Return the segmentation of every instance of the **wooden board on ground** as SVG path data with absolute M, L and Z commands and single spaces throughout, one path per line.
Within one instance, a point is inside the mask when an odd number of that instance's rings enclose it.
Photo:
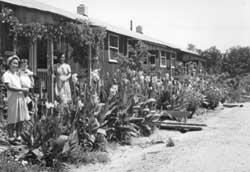
M 186 123 L 168 122 L 164 121 L 162 122 L 155 122 L 155 123 L 160 129 L 171 130 L 176 130 L 182 132 L 194 131 L 198 131 L 202 130 L 202 127 L 206 127 L 207 126 L 206 124 L 190 123 Z
M 206 124 L 196 123 L 187 123 L 173 122 L 164 121 L 160 122 L 155 122 L 158 124 L 173 125 L 188 126 L 196 126 L 207 127 L 207 125 Z
M 243 104 L 234 104 L 230 103 L 226 103 L 224 104 L 223 105 L 223 106 L 228 108 L 239 107 L 243 107 Z
M 163 124 L 159 125 L 160 130 L 161 129 L 172 130 L 176 130 L 181 132 L 196 131 L 201 131 L 202 129 L 202 127 L 192 126 L 188 126 L 174 125 L 170 125 Z

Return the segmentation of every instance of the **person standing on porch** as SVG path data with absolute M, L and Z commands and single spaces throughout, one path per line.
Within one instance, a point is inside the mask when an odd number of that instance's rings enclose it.
M 16 136 L 18 141 L 22 140 L 21 139 L 21 134 L 23 127 L 23 122 L 30 119 L 27 106 L 24 95 L 28 93 L 28 89 L 26 88 L 22 88 L 20 77 L 19 78 L 18 72 L 19 60 L 20 60 L 18 56 L 15 55 L 10 57 L 7 60 L 8 70 L 3 74 L 2 79 L 5 84 L 7 88 L 8 106 L 8 117 L 7 121 L 8 123 L 8 132 L 10 141 L 14 141 L 15 140 L 14 135 L 14 131 L 16 131 Z
M 55 70 L 56 75 L 55 92 L 56 96 L 62 104 L 63 103 L 68 103 L 72 101 L 71 96 L 71 92 L 69 80 L 71 76 L 71 69 L 69 64 L 65 63 L 65 54 L 62 54 L 59 59 L 60 61 L 60 62 L 56 67 L 56 72 Z

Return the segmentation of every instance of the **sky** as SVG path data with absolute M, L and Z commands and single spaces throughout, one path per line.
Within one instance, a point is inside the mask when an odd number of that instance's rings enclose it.
M 128 29 L 130 28 L 130 20 L 133 21 L 134 30 L 137 25 L 141 25 L 143 28 L 143 33 L 149 36 L 177 46 L 181 48 L 186 48 L 189 43 L 193 44 L 198 48 L 204 50 L 212 46 L 216 46 L 220 50 L 224 52 L 232 46 L 250 46 L 250 0 L 38 0 L 40 1 L 65 10 L 76 13 L 76 7 L 80 4 L 84 4 L 87 6 L 88 16 L 107 22 L 114 25 Z

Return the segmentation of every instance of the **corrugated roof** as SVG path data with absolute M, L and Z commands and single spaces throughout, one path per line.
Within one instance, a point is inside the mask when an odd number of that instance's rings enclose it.
M 196 52 L 185 49 L 180 49 L 181 51 L 191 54 L 199 56 L 200 55 Z
M 110 31 L 123 35 L 140 40 L 141 40 L 158 44 L 165 46 L 167 46 L 173 48 L 179 49 L 178 47 L 172 44 L 167 43 L 163 41 L 155 39 L 155 38 L 150 37 L 143 34 L 137 33 L 133 31 L 112 25 L 108 23 L 90 17 L 89 19 L 92 24 L 95 25 L 104 27 L 109 31 Z
M 35 0 L 0 0 L 0 2 L 4 2 L 10 4 L 11 4 L 28 8 L 36 9 L 42 11 L 53 13 L 58 15 L 63 16 L 67 18 L 75 20 L 79 18 L 82 19 L 86 19 L 88 18 L 74 13 L 69 12 L 65 10 L 60 9 L 46 4 Z
M 136 33 L 126 29 L 115 26 L 108 23 L 106 23 L 97 19 L 91 18 L 86 17 L 81 15 L 69 12 L 65 10 L 60 9 L 35 0 L 0 0 L 0 2 L 3 2 L 11 4 L 28 8 L 36 9 L 42 11 L 44 11 L 52 13 L 69 18 L 70 19 L 77 20 L 75 19 L 85 20 L 89 20 L 93 25 L 105 27 L 108 31 L 110 31 L 133 38 L 140 40 L 146 41 L 174 48 L 177 48 L 177 46 L 172 45 L 168 43 L 152 38 L 143 34 Z
M 0 0 L 0 2 L 4 2 L 6 3 L 24 7 L 52 13 L 68 18 L 74 20 L 89 20 L 92 24 L 93 25 L 104 27 L 109 31 L 110 31 L 123 35 L 140 40 L 149 42 L 162 45 L 163 46 L 172 47 L 170 48 L 180 49 L 181 51 L 193 54 L 198 55 L 197 53 L 191 52 L 190 51 L 178 48 L 178 46 L 171 44 L 165 42 L 145 35 L 143 34 L 137 33 L 133 31 L 112 25 L 108 23 L 89 17 L 84 16 L 74 13 L 69 12 L 52 6 L 35 0 Z

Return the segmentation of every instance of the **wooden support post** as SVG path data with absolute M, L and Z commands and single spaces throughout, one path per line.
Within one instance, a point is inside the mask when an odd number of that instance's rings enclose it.
M 3 31 L 2 29 L 3 25 L 1 21 L 0 23 L 0 53 L 2 53 L 3 45 L 2 46 L 3 43 L 3 39 L 2 41 L 3 37 L 2 39 Z
M 48 70 L 47 75 L 48 73 L 47 80 L 47 85 L 48 101 L 50 102 L 54 102 L 54 78 L 53 74 L 54 64 L 53 60 L 54 52 L 53 41 L 52 39 L 48 39 L 47 46 L 47 66 Z
M 34 73 L 34 64 L 33 66 L 34 62 L 34 54 L 33 47 L 33 43 L 31 40 L 29 43 L 29 67 Z
M 13 54 L 16 55 L 17 53 L 17 34 L 15 34 L 13 38 Z
M 170 103 L 173 108 L 173 86 L 172 73 L 172 57 L 170 57 L 170 71 L 169 76 L 171 84 L 170 87 Z
M 171 79 L 173 74 L 172 73 L 172 60 L 173 62 L 172 58 L 172 54 L 171 53 L 170 62 L 170 79 L 173 80 Z
M 32 41 L 30 42 L 29 53 L 29 66 L 32 71 L 36 76 L 37 72 L 37 41 Z
M 89 77 L 88 75 L 89 81 L 89 86 L 91 86 L 91 78 L 92 64 L 92 48 L 90 44 L 88 47 L 88 73 Z

